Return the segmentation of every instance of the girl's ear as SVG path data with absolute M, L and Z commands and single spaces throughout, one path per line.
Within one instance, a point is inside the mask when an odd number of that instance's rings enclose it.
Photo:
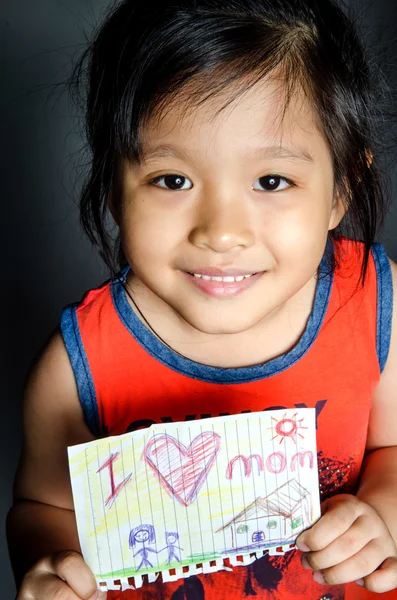
M 347 180 L 348 179 L 344 179 L 345 191 L 342 192 L 336 189 L 334 194 L 334 198 L 329 224 L 329 230 L 336 228 L 339 224 L 348 210 L 349 200 L 349 186 Z M 366 164 L 368 169 L 371 168 L 373 161 L 373 151 L 369 148 L 365 148 L 365 158 Z
M 330 217 L 328 230 L 334 229 L 339 225 L 343 218 L 346 212 L 347 208 L 346 203 L 343 198 L 341 193 L 336 189 L 334 196 L 334 198 L 331 212 Z
M 337 227 L 342 220 L 345 215 L 347 208 L 346 204 L 343 199 L 341 193 L 335 190 L 334 200 L 332 206 L 331 214 L 329 220 L 328 231 Z

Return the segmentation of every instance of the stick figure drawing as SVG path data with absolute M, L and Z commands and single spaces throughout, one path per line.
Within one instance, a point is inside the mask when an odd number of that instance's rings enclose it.
M 137 551 L 134 555 L 134 557 L 140 554 L 142 559 L 137 571 L 143 566 L 153 567 L 153 566 L 148 559 L 149 552 L 156 553 L 157 555 L 157 551 L 150 547 L 145 545 L 145 543 L 151 544 L 155 542 L 155 531 L 153 526 L 149 524 L 142 524 L 132 529 L 129 536 L 129 545 L 130 549 L 135 548 L 136 544 L 142 544 L 142 548 Z
M 167 563 L 170 564 L 173 558 L 180 563 L 180 559 L 175 552 L 175 549 L 183 550 L 184 549 L 176 545 L 176 543 L 179 538 L 179 534 L 175 532 L 165 532 L 166 547 L 161 550 L 168 549 L 168 558 Z

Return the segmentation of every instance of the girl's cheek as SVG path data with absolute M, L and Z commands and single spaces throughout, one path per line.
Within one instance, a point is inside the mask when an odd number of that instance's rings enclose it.
M 296 259 L 298 255 L 305 257 L 309 253 L 321 258 L 327 238 L 328 230 L 326 219 L 314 211 L 310 216 L 303 214 L 288 215 L 283 215 L 279 218 L 275 219 L 268 223 L 267 227 L 262 228 L 262 233 L 261 237 L 264 244 L 268 246 L 273 252 L 281 258 L 283 257 Z

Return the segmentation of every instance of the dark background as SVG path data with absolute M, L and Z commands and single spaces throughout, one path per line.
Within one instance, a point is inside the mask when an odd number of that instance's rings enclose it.
M 72 57 L 85 41 L 83 29 L 89 34 L 109 0 L 0 0 L 1 32 L 0 44 L 1 112 L 3 134 L 1 140 L 1 239 L 3 262 L 0 291 L 3 326 L 0 390 L 3 431 L 0 441 L 2 460 L 0 494 L 0 565 L 1 597 L 7 599 L 16 596 L 9 562 L 4 531 L 5 516 L 11 503 L 12 482 L 21 447 L 21 399 L 24 380 L 31 361 L 59 321 L 60 311 L 65 304 L 78 300 L 84 291 L 107 278 L 106 269 L 79 229 L 76 201 L 79 187 L 76 168 L 85 158 L 77 153 L 82 145 L 71 105 L 58 83 L 66 80 Z M 372 46 L 378 51 L 381 43 L 389 48 L 386 67 L 397 67 L 397 5 L 394 0 L 349 0 L 360 17 Z M 390 153 L 392 165 L 390 169 L 392 205 L 381 240 L 392 258 L 397 261 L 397 201 L 397 171 L 393 168 L 394 160 Z M 391 120 L 389 127 L 397 133 L 397 120 Z

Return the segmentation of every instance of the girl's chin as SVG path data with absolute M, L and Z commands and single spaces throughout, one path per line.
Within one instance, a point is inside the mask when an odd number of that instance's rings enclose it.
M 206 316 L 195 317 L 189 314 L 185 314 L 181 315 L 188 324 L 197 331 L 204 334 L 213 336 L 220 335 L 229 335 L 242 333 L 254 328 L 261 320 L 256 321 L 252 319 L 252 314 L 249 320 L 241 318 L 241 315 L 231 316 L 227 319 L 224 314 L 221 316 L 215 315 L 211 318 L 207 312 Z

